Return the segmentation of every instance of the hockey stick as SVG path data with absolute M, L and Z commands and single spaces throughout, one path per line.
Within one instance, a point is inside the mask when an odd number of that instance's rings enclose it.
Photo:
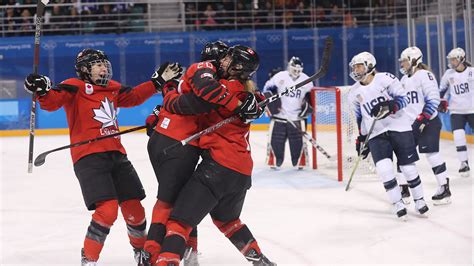
M 49 3 L 49 0 L 38 0 L 36 11 L 35 29 L 34 50 L 34 54 L 33 73 L 38 75 L 39 59 L 40 44 L 41 28 L 42 20 L 44 13 L 45 6 Z M 28 173 L 32 173 L 33 163 L 32 165 L 33 159 L 33 154 L 34 140 L 35 130 L 36 108 L 36 92 L 32 92 L 32 102 L 30 114 L 30 119 L 29 142 L 28 165 Z
M 351 173 L 350 177 L 346 186 L 345 191 L 348 191 L 354 175 L 363 156 L 360 154 L 357 158 L 356 162 Z M 360 149 L 360 151 L 363 151 L 368 143 L 370 136 L 371 135 L 374 128 L 375 124 L 377 120 L 375 119 L 374 119 L 367 135 L 367 136 Z
M 102 136 L 92 139 L 86 140 L 68 145 L 63 146 L 55 149 L 44 152 L 39 155 L 35 158 L 34 165 L 37 167 L 43 165 L 45 162 L 46 156 L 51 153 L 58 151 L 75 147 L 105 139 L 113 137 L 136 131 L 146 128 L 146 124 L 142 126 L 135 127 L 127 130 L 115 133 L 108 135 Z
M 271 96 L 260 102 L 259 106 L 263 108 L 270 103 L 275 101 L 285 95 L 296 90 L 305 85 L 311 82 L 324 76 L 328 70 L 330 61 L 331 53 L 333 45 L 333 41 L 331 37 L 327 37 L 325 40 L 325 46 L 323 51 L 322 64 L 316 73 L 309 77 L 305 80 L 298 83 L 286 89 L 282 92 Z M 190 142 L 200 138 L 202 136 L 210 133 L 227 124 L 239 119 L 239 115 L 234 115 L 219 122 L 187 138 L 164 149 L 163 152 L 165 154 L 171 150 L 177 147 L 186 145 Z
M 300 134 L 304 137 L 317 149 L 330 161 L 335 161 L 336 159 L 336 157 L 330 155 L 319 145 L 318 144 L 315 139 L 312 138 L 308 133 L 304 131 L 295 124 L 292 120 L 288 119 L 286 119 L 290 124 L 298 130 Z

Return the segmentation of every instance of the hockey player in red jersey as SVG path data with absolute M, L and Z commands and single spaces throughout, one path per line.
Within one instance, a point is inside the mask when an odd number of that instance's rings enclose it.
M 52 88 L 50 80 L 47 76 L 30 74 L 25 81 L 25 89 L 30 92 L 36 92 L 41 108 L 48 111 L 54 111 L 64 106 L 70 131 L 70 141 L 73 143 L 115 133 L 119 131 L 117 120 L 117 107 L 131 107 L 141 104 L 162 88 L 167 81 L 180 76 L 182 70 L 178 64 L 165 63 L 153 74 L 152 79 L 133 88 L 124 86 L 112 79 L 112 67 L 105 53 L 101 51 L 92 49 L 84 49 L 77 55 L 75 67 L 77 78 L 70 78 L 58 84 Z M 138 265 L 142 265 L 143 248 L 146 237 L 146 223 L 144 209 L 140 202 L 145 196 L 144 189 L 134 168 L 128 159 L 119 137 L 115 137 L 80 146 L 71 148 L 71 154 L 74 166 L 74 170 L 80 184 L 84 200 L 88 210 L 95 210 L 85 237 L 81 261 L 81 265 L 96 265 L 99 256 L 111 227 L 117 218 L 119 206 L 127 225 L 128 234 Z
M 227 88 L 218 82 L 217 75 L 218 61 L 227 50 L 228 46 L 221 41 L 208 43 L 201 52 L 201 61 L 190 66 L 180 81 L 175 83 L 169 82 L 163 90 L 164 95 L 170 88 L 174 93 L 168 93 L 164 97 L 162 110 L 156 119 L 153 114 L 146 124 L 156 125 L 154 132 L 150 136 L 148 147 L 149 156 L 159 184 L 157 198 L 152 215 L 152 220 L 145 246 L 145 250 L 151 254 L 151 262 L 156 261 L 160 251 L 162 241 L 166 231 L 165 225 L 180 190 L 192 175 L 198 162 L 201 150 L 195 141 L 186 146 L 166 154 L 162 152 L 164 148 L 176 143 L 200 130 L 199 113 L 209 112 L 214 107 L 220 106 L 227 110 L 234 112 L 246 111 L 255 99 L 249 98 L 241 102 L 234 95 L 230 94 Z M 182 111 L 180 105 L 175 104 L 176 97 L 182 94 L 191 96 L 191 101 L 196 101 L 201 104 L 197 109 L 189 108 Z M 187 262 L 195 261 L 197 252 L 197 231 L 193 230 L 187 244 L 190 258 Z M 198 114 L 184 116 L 181 114 Z
M 238 45 L 230 48 L 225 57 L 221 59 L 220 76 L 228 80 L 219 80 L 228 90 L 230 94 L 246 102 L 251 98 L 255 99 L 252 103 L 252 107 L 240 113 L 242 120 L 237 120 L 207 135 L 202 136 L 199 142 L 199 147 L 203 149 L 201 162 L 190 179 L 181 190 L 171 211 L 170 218 L 166 225 L 166 234 L 157 263 L 157 265 L 179 265 L 185 250 L 185 244 L 193 227 L 197 226 L 206 215 L 210 213 L 214 223 L 247 259 L 255 265 L 275 265 L 263 255 L 255 239 L 246 225 L 241 222 L 239 217 L 242 209 L 247 189 L 251 186 L 251 175 L 253 164 L 250 152 L 249 139 L 249 122 L 261 116 L 264 110 L 258 106 L 256 98 L 264 99 L 260 96 L 256 97 L 255 90 L 249 78 L 257 70 L 259 63 L 258 57 L 255 51 L 248 47 Z M 208 127 L 237 113 L 221 107 L 206 114 L 201 115 L 199 121 L 202 128 Z M 179 112 L 197 110 L 203 110 L 202 103 L 190 94 L 183 94 L 175 101 L 173 110 Z M 165 109 L 171 107 L 164 104 Z

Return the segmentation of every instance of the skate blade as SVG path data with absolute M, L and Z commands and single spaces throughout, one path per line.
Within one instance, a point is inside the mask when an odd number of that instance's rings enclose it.
M 403 215 L 403 216 L 397 218 L 401 221 L 406 222 L 407 222 L 408 218 L 407 219 L 407 215 Z
M 451 201 L 449 197 L 447 198 L 446 198 L 439 200 L 433 200 L 433 205 L 438 206 L 442 205 L 446 205 L 451 204 Z

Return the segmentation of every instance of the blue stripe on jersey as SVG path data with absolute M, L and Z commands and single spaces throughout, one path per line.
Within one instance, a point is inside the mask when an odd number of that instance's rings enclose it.
M 396 105 L 397 105 L 398 109 L 399 110 L 407 106 L 408 102 L 408 99 L 407 95 L 399 95 L 401 96 L 397 96 L 393 97 Z
M 428 114 L 429 116 L 433 115 L 438 108 L 440 102 L 441 101 L 436 98 L 432 98 L 424 97 L 425 104 L 423 108 L 422 112 Z

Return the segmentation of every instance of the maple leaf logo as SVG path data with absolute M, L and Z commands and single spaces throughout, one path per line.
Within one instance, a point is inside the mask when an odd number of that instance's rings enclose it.
M 94 113 L 95 114 L 94 119 L 102 123 L 102 128 L 106 128 L 110 126 L 114 126 L 117 127 L 116 115 L 117 113 L 114 107 L 114 103 L 109 101 L 109 100 L 106 96 L 105 101 L 101 101 L 102 106 L 98 109 L 93 109 Z

